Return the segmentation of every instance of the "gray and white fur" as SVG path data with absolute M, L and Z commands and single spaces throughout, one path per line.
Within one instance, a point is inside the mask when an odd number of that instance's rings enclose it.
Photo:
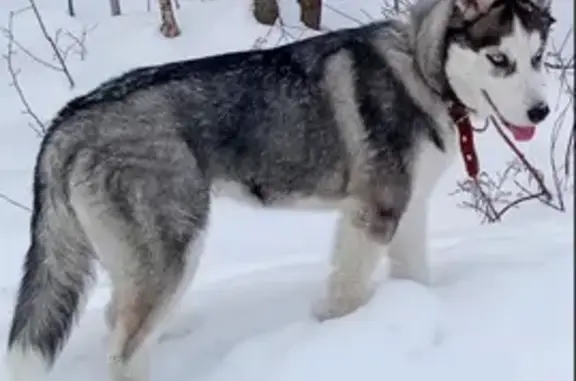
M 457 152 L 458 136 L 447 111 L 451 103 L 460 102 L 479 117 L 496 113 L 510 124 L 538 123 L 546 117 L 539 64 L 552 20 L 546 0 L 432 0 L 415 3 L 409 17 L 338 31 L 272 49 L 232 53 L 132 70 L 69 102 L 56 116 L 42 142 L 34 173 L 34 200 L 30 243 L 8 341 L 10 381 L 35 381 L 51 368 L 67 340 L 93 279 L 96 260 L 110 273 L 114 293 L 106 314 L 110 330 L 109 380 L 114 381 L 147 381 L 148 350 L 160 331 L 161 322 L 176 304 L 195 273 L 208 227 L 213 193 L 238 197 L 257 206 L 277 208 L 336 208 L 341 211 L 325 298 L 314 309 L 320 320 L 348 315 L 368 300 L 368 280 L 382 257 L 390 256 L 392 276 L 430 283 L 430 273 L 427 261 L 427 202 L 434 185 Z

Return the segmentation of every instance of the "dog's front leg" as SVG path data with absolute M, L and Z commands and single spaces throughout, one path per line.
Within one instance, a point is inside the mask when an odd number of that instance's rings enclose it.
M 359 201 L 351 199 L 345 201 L 337 228 L 334 248 L 332 254 L 332 269 L 329 275 L 326 293 L 328 294 L 317 304 L 314 312 L 319 321 L 342 316 L 354 311 L 368 300 L 370 278 L 383 256 L 387 255 L 390 241 L 394 235 L 401 214 L 388 211 L 383 211 L 374 205 L 367 205 Z
M 389 255 L 390 259 L 390 273 L 391 277 L 399 279 L 409 279 L 425 285 L 429 285 L 431 281 L 427 255 L 427 199 L 423 197 L 416 197 L 411 200 L 405 213 L 402 217 L 397 231 L 391 243 Z

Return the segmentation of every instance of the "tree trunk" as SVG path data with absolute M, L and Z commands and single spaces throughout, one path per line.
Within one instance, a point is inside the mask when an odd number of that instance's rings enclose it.
M 67 0 L 67 2 L 68 12 L 69 16 L 74 17 L 76 16 L 74 6 L 74 1 L 72 0 Z
M 121 15 L 121 9 L 119 0 L 110 0 L 110 4 L 111 12 L 112 16 L 117 16 Z
M 279 8 L 277 0 L 253 0 L 253 13 L 256 20 L 260 23 L 266 25 L 273 25 L 279 16 Z
M 162 23 L 160 29 L 161 33 L 168 38 L 172 38 L 176 37 L 181 34 L 181 32 L 176 21 L 173 9 L 171 0 L 158 0 L 160 9 Z
M 308 27 L 316 30 L 320 30 L 321 18 L 322 4 L 322 0 L 298 0 L 300 4 L 301 12 L 300 18 L 304 25 Z

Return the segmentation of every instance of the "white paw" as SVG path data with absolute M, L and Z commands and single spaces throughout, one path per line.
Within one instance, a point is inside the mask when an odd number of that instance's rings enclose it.
M 148 366 L 138 359 L 133 358 L 129 363 L 118 358 L 118 356 L 110 356 L 108 360 L 111 381 L 149 381 L 149 377 Z
M 313 307 L 313 313 L 316 318 L 321 321 L 342 317 L 355 311 L 369 300 L 369 292 L 364 288 L 358 289 L 358 286 L 346 285 L 338 285 L 337 287 L 333 287 L 329 290 L 328 295 L 317 301 Z

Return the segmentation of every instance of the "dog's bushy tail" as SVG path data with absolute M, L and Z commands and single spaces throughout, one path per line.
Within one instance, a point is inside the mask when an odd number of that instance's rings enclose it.
M 8 340 L 8 368 L 12 377 L 10 381 L 33 380 L 50 369 L 67 340 L 76 316 L 81 306 L 87 287 L 93 278 L 93 257 L 82 230 L 68 201 L 65 182 L 63 178 L 42 167 L 40 158 L 35 171 L 34 190 L 34 201 L 31 225 L 31 243 L 27 253 Z

